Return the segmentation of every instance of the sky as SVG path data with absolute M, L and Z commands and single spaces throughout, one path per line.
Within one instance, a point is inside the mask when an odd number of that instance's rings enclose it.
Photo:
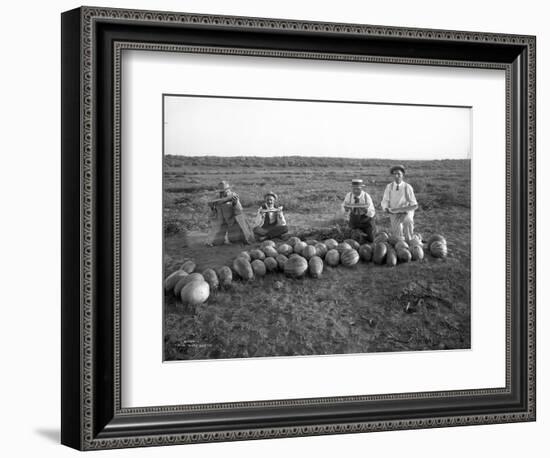
M 472 141 L 471 122 L 472 110 L 467 107 L 396 105 L 336 102 L 223 98 L 168 96 L 164 98 L 164 118 L 165 154 L 197 156 L 302 156 L 420 160 L 437 159 L 460 159 L 471 158 L 471 147 Z

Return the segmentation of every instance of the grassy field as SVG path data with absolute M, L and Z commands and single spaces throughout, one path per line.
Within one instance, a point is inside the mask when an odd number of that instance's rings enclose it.
M 251 282 L 234 281 L 231 288 L 214 292 L 206 303 L 195 308 L 184 308 L 171 293 L 165 294 L 165 360 L 280 356 L 426 350 L 463 349 L 470 347 L 470 161 L 466 160 L 404 161 L 408 173 L 405 179 L 414 187 L 419 205 L 415 218 L 415 231 L 426 238 L 433 233 L 443 234 L 448 241 L 449 256 L 442 260 L 427 256 L 424 261 L 398 265 L 393 268 L 361 262 L 352 268 L 326 266 L 321 279 L 291 280 L 279 272 Z M 335 216 L 353 178 L 363 178 L 377 208 L 377 227 L 389 229 L 389 217 L 383 215 L 379 207 L 385 186 L 391 179 L 388 170 L 395 161 L 293 157 L 275 158 L 240 157 L 235 158 L 166 156 L 164 175 L 164 266 L 166 275 L 179 267 L 184 258 L 194 258 L 199 272 L 208 267 L 229 265 L 239 252 L 252 246 L 232 245 L 209 247 L 204 245 L 209 225 L 207 201 L 215 197 L 217 183 L 224 178 L 239 195 L 247 218 L 251 223 L 264 193 L 272 189 L 279 194 L 291 234 L 321 240 L 331 237 L 342 241 L 350 234 L 335 222 Z

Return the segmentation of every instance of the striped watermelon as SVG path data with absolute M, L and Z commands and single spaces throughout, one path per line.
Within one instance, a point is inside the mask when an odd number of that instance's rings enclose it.
M 258 249 L 254 249 L 250 251 L 250 256 L 252 260 L 256 260 L 257 259 L 261 260 L 265 259 L 266 255 L 262 250 Z
M 360 246 L 358 251 L 361 259 L 366 262 L 370 262 L 372 260 L 373 252 L 373 246 L 370 244 L 364 244 Z
M 395 249 L 398 250 L 403 248 L 408 250 L 409 249 L 409 245 L 403 240 L 399 240 L 395 245 Z
M 379 242 L 374 245 L 373 260 L 375 264 L 382 264 L 384 261 L 386 257 L 388 249 L 387 243 Z
M 335 267 L 336 266 L 340 263 L 340 253 L 335 249 L 330 249 L 325 256 L 325 260 L 329 266 Z
M 442 235 L 438 234 L 433 234 L 428 240 L 428 246 L 431 246 L 433 242 L 438 241 L 446 244 L 447 243 L 445 238 Z
M 429 244 L 430 250 L 430 252 L 432 256 L 438 258 L 442 258 L 446 257 L 448 253 L 447 248 L 447 244 L 441 241 L 434 241 L 430 246 Z
M 181 278 L 186 276 L 189 275 L 186 271 L 181 270 L 177 270 L 171 274 L 165 279 L 164 283 L 164 287 L 166 291 L 168 291 L 172 290 L 177 283 Z
M 295 253 L 302 254 L 304 250 L 308 245 L 305 242 L 299 241 L 294 245 L 293 249 Z
M 297 243 L 301 241 L 300 238 L 293 236 L 294 237 L 290 237 L 287 242 L 290 246 L 294 247 L 296 243 Z
M 284 269 L 284 273 L 288 276 L 294 278 L 299 278 L 303 276 L 306 272 L 308 268 L 308 263 L 303 257 L 295 257 L 289 258 L 285 264 Z
M 421 245 L 415 244 L 413 244 L 411 250 L 412 260 L 415 261 L 419 260 L 419 261 L 423 260 L 424 256 L 424 251 Z
M 293 252 L 293 248 L 289 245 L 285 243 L 282 244 L 277 247 L 277 251 L 278 253 L 283 255 L 288 256 Z
M 265 254 L 265 257 L 273 257 L 273 258 L 277 256 L 277 250 L 272 246 L 267 246 L 262 249 L 264 254 Z
M 397 256 L 396 251 L 395 249 L 390 247 L 387 251 L 386 258 L 386 264 L 391 267 L 392 267 L 396 266 L 397 262 Z
M 402 248 L 397 249 L 397 257 L 400 262 L 410 262 L 412 258 L 411 252 L 406 248 L 400 247 Z
M 216 272 L 218 276 L 219 282 L 221 287 L 227 288 L 231 286 L 233 275 L 231 268 L 227 266 L 222 266 L 216 270 Z
M 316 256 L 317 251 L 314 245 L 307 245 L 302 254 L 307 260 L 311 259 L 314 256 Z
M 360 246 L 360 245 L 356 240 L 352 239 L 347 239 L 343 241 L 348 244 L 353 249 L 358 250 Z
M 328 250 L 334 249 L 338 246 L 338 242 L 336 240 L 332 239 L 327 239 L 322 243 L 324 243 Z
M 196 263 L 191 260 L 187 260 L 189 261 L 185 261 L 181 267 L 181 270 L 183 270 L 190 274 L 191 273 L 193 273 L 196 267 Z
M 354 249 L 347 249 L 349 250 L 344 250 L 341 254 L 341 264 L 347 267 L 351 267 L 358 263 L 359 259 L 359 253 Z
M 324 266 L 323 261 L 320 257 L 316 256 L 313 256 L 309 261 L 308 266 L 309 264 L 309 274 L 314 278 L 318 278 L 322 275 L 323 269 Z
M 260 248 L 262 249 L 268 247 L 275 247 L 276 245 L 276 243 L 274 241 L 270 240 L 265 240 L 260 244 Z
M 272 272 L 277 270 L 278 266 L 278 264 L 275 258 L 273 257 L 265 257 L 267 258 L 263 261 L 265 265 L 267 272 Z
M 252 269 L 255 277 L 261 277 L 265 276 L 266 272 L 266 267 L 263 261 L 259 259 L 255 259 L 251 264 Z
M 336 248 L 339 252 L 340 254 L 344 251 L 350 249 L 352 249 L 351 245 L 345 242 L 340 242 Z
M 313 246 L 317 244 L 318 242 L 317 240 L 313 239 L 309 239 L 304 242 L 308 245 L 312 245 Z
M 244 251 L 242 252 L 240 252 L 238 256 L 243 258 L 250 262 L 252 259 L 249 253 L 250 252 Z
M 210 290 L 216 290 L 219 286 L 219 281 L 218 277 L 216 273 L 213 269 L 209 268 L 205 270 L 204 270 L 202 274 L 205 281 L 209 284 L 210 288 Z
M 238 275 L 241 279 L 246 280 L 251 280 L 254 276 L 253 270 L 250 262 L 245 259 L 246 258 L 241 257 L 237 257 L 233 262 L 233 269 Z
M 323 243 L 317 243 L 315 246 L 316 251 L 316 255 L 321 258 L 324 258 L 328 250 L 325 244 Z
M 282 271 L 284 271 L 284 267 L 288 259 L 286 256 L 279 254 L 276 258 L 276 260 L 278 264 L 278 268 Z

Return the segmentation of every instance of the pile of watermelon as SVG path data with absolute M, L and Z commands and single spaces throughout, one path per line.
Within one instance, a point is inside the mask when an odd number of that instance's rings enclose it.
M 194 272 L 196 265 L 192 260 L 186 260 L 181 267 L 166 278 L 164 286 L 166 291 L 173 290 L 174 294 L 180 297 L 184 305 L 198 305 L 206 302 L 212 290 L 231 285 L 234 275 L 242 280 L 249 281 L 266 275 L 272 272 L 282 272 L 289 278 L 301 278 L 307 275 L 316 279 L 321 277 L 325 264 L 331 267 L 343 266 L 349 268 L 355 266 L 360 260 L 380 265 L 384 264 L 393 267 L 400 263 L 423 260 L 427 249 L 433 257 L 442 258 L 447 257 L 447 243 L 442 235 L 433 235 L 425 245 L 420 236 L 415 236 L 408 243 L 401 239 L 393 237 L 382 231 L 377 233 L 373 243 L 360 244 L 352 238 L 339 242 L 334 239 L 327 239 L 321 242 L 311 239 L 303 241 L 297 237 L 292 237 L 286 242 L 278 245 L 272 240 L 263 241 L 258 248 L 241 252 L 233 261 L 231 267 L 225 266 L 214 269 L 209 268 L 200 273 Z

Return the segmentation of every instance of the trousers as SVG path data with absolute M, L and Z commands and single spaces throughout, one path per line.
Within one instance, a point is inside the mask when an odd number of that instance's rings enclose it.
M 366 234 L 366 238 L 368 242 L 373 242 L 374 238 L 375 229 L 374 218 L 368 216 L 364 214 L 355 214 L 351 213 L 349 221 L 349 227 L 352 229 L 358 229 Z
M 403 238 L 407 241 L 411 240 L 414 234 L 414 222 L 413 218 L 414 212 L 410 212 L 406 213 L 390 214 L 391 231 L 394 236 L 399 238 Z

